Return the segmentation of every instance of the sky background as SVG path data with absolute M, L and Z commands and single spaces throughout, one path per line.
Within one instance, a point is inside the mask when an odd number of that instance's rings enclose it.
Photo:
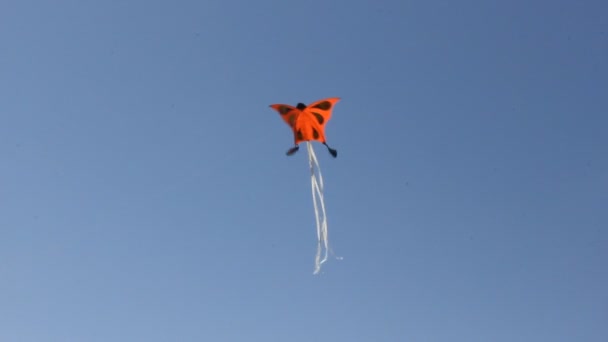
M 452 342 L 575 341 L 604 342 L 608 340 L 608 28 L 606 1 L 440 1 L 372 0 L 52 1 L 2 0 L 0 10 L 0 342 L 233 341 L 447 341 Z M 286 157 L 293 135 L 269 104 L 306 102 L 334 96 L 341 97 L 326 128 L 328 143 L 340 152 L 333 160 L 322 145 L 315 145 L 323 172 L 331 245 L 341 260 L 329 259 L 319 275 L 313 276 L 316 236 L 306 152 Z

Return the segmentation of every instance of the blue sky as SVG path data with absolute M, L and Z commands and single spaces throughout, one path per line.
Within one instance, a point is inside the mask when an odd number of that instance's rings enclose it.
M 607 4 L 603 1 L 242 1 L 3 1 L 0 10 L 0 340 L 10 342 L 71 341 L 517 341 L 606 341 L 608 337 L 608 211 L 608 61 Z M 293 142 L 289 129 L 268 104 L 308 102 L 334 96 L 341 97 L 326 130 L 328 143 L 340 152 L 333 160 L 322 146 L 315 146 L 323 169 L 331 244 L 342 260 L 329 260 L 320 275 L 312 276 L 316 237 L 305 149 L 291 158 L 284 155 Z

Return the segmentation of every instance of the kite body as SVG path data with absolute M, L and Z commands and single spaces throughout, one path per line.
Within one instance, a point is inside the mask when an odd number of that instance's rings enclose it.
M 337 158 L 337 151 L 327 145 L 325 134 L 325 126 L 331 117 L 333 106 L 341 99 L 337 98 L 327 98 L 313 103 L 308 106 L 302 103 L 298 103 L 296 107 L 284 104 L 274 104 L 269 106 L 278 111 L 282 118 L 291 128 L 294 136 L 294 147 L 287 151 L 287 155 L 292 155 L 299 150 L 299 143 L 307 141 L 317 141 L 325 145 L 332 156 Z
M 295 107 L 283 104 L 274 104 L 269 106 L 278 111 L 284 121 L 289 125 L 293 132 L 295 146 L 287 151 L 287 155 L 292 155 L 299 150 L 299 143 L 303 142 L 307 142 L 307 147 L 309 159 L 309 164 L 311 176 L 311 185 L 313 204 L 316 222 L 318 240 L 314 274 L 320 273 L 321 265 L 327 261 L 330 250 L 328 239 L 328 230 L 323 191 L 323 179 L 318 161 L 312 146 L 311 141 L 317 141 L 325 145 L 332 156 L 337 158 L 337 151 L 329 147 L 326 142 L 324 127 L 331 117 L 333 107 L 339 100 L 339 98 L 328 98 L 313 103 L 307 106 L 304 104 L 300 103 Z

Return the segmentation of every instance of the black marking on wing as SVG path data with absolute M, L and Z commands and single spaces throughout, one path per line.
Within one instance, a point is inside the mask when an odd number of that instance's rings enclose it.
M 323 124 L 325 120 L 325 119 L 321 114 L 314 112 L 311 113 L 313 114 L 320 125 L 324 125 Z
M 288 117 L 288 120 L 290 127 L 294 127 L 296 121 L 297 115 L 295 114 L 293 114 Z
M 324 101 L 314 106 L 313 107 L 313 108 L 317 108 L 323 110 L 329 110 L 332 106 L 331 102 L 327 101 Z
M 285 106 L 280 106 L 279 105 L 278 110 L 281 115 L 284 115 L 288 113 L 292 110 L 292 108 Z

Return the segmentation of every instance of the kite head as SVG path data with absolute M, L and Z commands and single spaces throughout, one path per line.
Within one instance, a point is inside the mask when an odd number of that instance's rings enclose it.
M 306 105 L 302 103 L 298 103 L 296 107 L 297 109 L 302 110 L 306 109 L 307 106 Z

